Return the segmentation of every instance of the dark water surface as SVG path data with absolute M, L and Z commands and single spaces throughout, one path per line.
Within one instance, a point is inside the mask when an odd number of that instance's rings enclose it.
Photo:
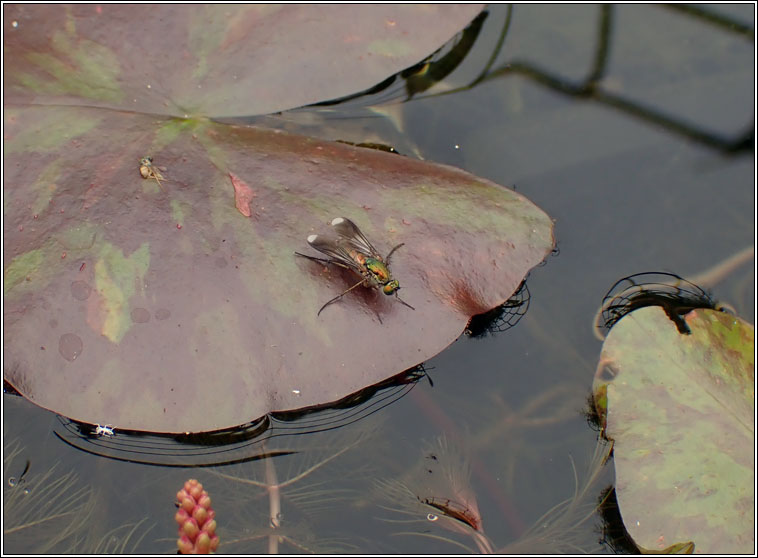
M 526 5 L 493 7 L 473 50 L 446 82 L 403 104 L 395 114 L 404 134 L 383 117 L 355 117 L 355 106 L 332 107 L 323 135 L 354 141 L 383 139 L 405 153 L 456 166 L 519 191 L 554 217 L 559 253 L 529 275 L 530 307 L 515 329 L 478 339 L 463 337 L 426 365 L 434 385 L 424 379 L 395 403 L 359 421 L 329 432 L 271 440 L 266 450 L 297 450 L 295 454 L 213 469 L 185 469 L 132 464 L 89 455 L 65 445 L 52 432 L 61 427 L 58 418 L 16 397 L 4 395 L 5 552 L 98 551 L 175 552 L 174 496 L 187 478 L 198 478 L 212 496 L 222 543 L 219 553 L 302 552 L 454 553 L 509 548 L 547 511 L 568 498 L 584 486 L 598 436 L 583 416 L 601 346 L 592 333 L 593 317 L 606 291 L 618 278 L 644 271 L 667 271 L 691 278 L 755 242 L 753 5 L 699 6 L 736 23 L 702 18 L 680 10 L 649 5 L 595 6 Z M 541 522 L 548 530 L 520 540 L 521 552 L 609 552 L 598 516 L 584 517 L 614 480 L 609 463 L 574 509 Z M 715 285 L 702 285 L 754 324 L 755 283 L 753 259 Z M 281 486 L 280 538 L 269 538 L 272 492 L 259 485 L 232 481 L 227 476 L 262 482 L 274 474 Z M 452 94 L 434 94 L 468 84 L 486 65 L 510 16 L 505 43 L 486 81 Z M 443 517 L 439 501 L 418 501 L 443 492 L 460 504 L 458 520 Z M 74 499 L 68 503 L 44 493 L 47 485 L 73 471 L 64 492 Z M 460 520 L 473 515 L 477 507 L 490 547 Z M 69 516 L 9 533 L 10 527 L 66 511 Z M 22 483 L 10 487 L 8 479 L 22 475 L 27 459 L 31 463 Z M 391 347 L 376 347 L 375 359 Z

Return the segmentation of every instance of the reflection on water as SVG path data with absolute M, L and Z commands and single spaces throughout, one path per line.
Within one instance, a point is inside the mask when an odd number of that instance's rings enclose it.
M 419 365 L 384 381 L 365 388 L 334 402 L 292 411 L 272 413 L 254 421 L 231 429 L 200 433 L 166 434 L 126 430 L 78 422 L 59 416 L 54 433 L 57 438 L 71 447 L 90 454 L 126 462 L 175 468 L 191 468 L 244 463 L 284 454 L 285 450 L 272 454 L 270 440 L 287 439 L 340 429 L 366 418 L 405 397 L 416 384 L 427 377 L 425 366 Z

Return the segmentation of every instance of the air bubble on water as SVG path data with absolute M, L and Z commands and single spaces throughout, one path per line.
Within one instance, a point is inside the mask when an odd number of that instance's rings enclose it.
M 433 522 L 438 520 L 438 516 L 434 514 L 430 513 L 427 516 L 427 520 Z

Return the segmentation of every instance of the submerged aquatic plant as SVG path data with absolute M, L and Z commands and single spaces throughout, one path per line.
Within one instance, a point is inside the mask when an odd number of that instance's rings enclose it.
M 471 471 L 467 453 L 442 435 L 424 449 L 423 466 L 414 470 L 408 478 L 403 480 L 387 479 L 375 481 L 376 486 L 387 505 L 379 505 L 384 509 L 394 512 L 399 518 L 381 518 L 385 522 L 416 526 L 431 524 L 456 534 L 470 537 L 475 544 L 476 549 L 440 534 L 417 531 L 402 531 L 395 535 L 416 535 L 444 541 L 462 548 L 468 552 L 493 553 L 494 548 L 490 539 L 485 535 L 475 493 L 470 485 Z
M 546 512 L 517 540 L 497 550 L 497 554 L 564 554 L 595 553 L 599 551 L 599 547 L 588 548 L 588 542 L 582 538 L 584 531 L 578 529 L 596 514 L 609 493 L 600 489 L 603 478 L 602 472 L 611 452 L 612 445 L 599 438 L 582 480 L 578 475 L 572 458 L 571 462 L 575 486 L 574 494 L 569 498 L 559 503 Z
M 19 552 L 39 554 L 73 552 L 82 549 L 90 529 L 90 524 L 96 504 L 96 496 L 92 487 L 82 487 L 77 475 L 73 471 L 60 475 L 55 464 L 44 472 L 35 473 L 28 460 L 25 467 L 17 467 L 16 458 L 25 450 L 15 441 L 4 446 L 4 471 L 20 471 L 19 477 L 8 477 L 3 486 L 3 532 L 4 552 L 14 553 Z
M 359 548 L 345 538 L 326 537 L 315 525 L 323 520 L 334 520 L 333 512 L 338 503 L 346 505 L 356 495 L 352 489 L 334 487 L 329 480 L 319 479 L 317 475 L 329 464 L 343 460 L 349 452 L 364 442 L 374 430 L 370 427 L 355 434 L 344 431 L 321 432 L 317 437 L 310 436 L 267 441 L 262 459 L 233 467 L 229 472 L 209 468 L 210 473 L 231 482 L 222 484 L 219 490 L 233 490 L 234 498 L 229 500 L 241 507 L 231 515 L 236 526 L 229 526 L 230 536 L 225 538 L 222 550 L 227 553 L 267 552 L 274 555 L 286 548 L 288 552 L 323 553 L 355 553 Z M 349 477 L 357 474 L 368 466 L 364 464 L 353 467 L 343 467 Z M 265 550 L 253 550 L 250 545 L 263 543 Z M 344 472 L 340 478 L 347 478 Z
M 179 537 L 177 545 L 181 554 L 205 554 L 215 551 L 219 544 L 219 537 L 215 533 L 216 527 L 215 512 L 211 506 L 211 500 L 208 494 L 203 488 L 202 484 L 195 479 L 186 480 L 183 488 L 177 492 L 176 503 L 179 508 L 175 515 L 175 519 L 179 525 Z
M 596 500 L 601 472 L 612 447 L 601 440 L 597 444 L 586 475 L 581 482 L 574 467 L 575 490 L 573 496 L 550 509 L 520 538 L 501 549 L 485 534 L 475 494 L 469 484 L 470 473 L 466 453 L 440 436 L 434 446 L 425 450 L 421 476 L 414 474 L 405 479 L 385 479 L 374 482 L 385 504 L 380 504 L 381 508 L 392 512 L 396 517 L 380 519 L 386 522 L 406 526 L 406 530 L 395 532 L 394 535 L 410 535 L 437 540 L 456 546 L 467 552 L 489 554 L 542 554 L 591 552 L 597 549 L 588 549 L 586 541 L 580 540 L 579 527 L 594 516 L 600 504 Z M 469 537 L 474 542 L 475 547 L 447 535 L 438 529 Z M 497 524 L 498 518 L 488 518 L 488 525 Z

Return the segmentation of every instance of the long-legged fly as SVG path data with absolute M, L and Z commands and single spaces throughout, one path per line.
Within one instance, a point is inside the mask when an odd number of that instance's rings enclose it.
M 416 309 L 401 299 L 396 292 L 401 288 L 399 282 L 392 277 L 389 267 L 389 262 L 393 253 L 405 243 L 400 244 L 391 249 L 387 256 L 383 258 L 356 225 L 350 220 L 344 217 L 337 217 L 330 222 L 337 235 L 337 238 L 327 238 L 321 235 L 314 234 L 307 237 L 307 241 L 311 247 L 328 256 L 330 259 L 318 258 L 295 252 L 296 255 L 315 261 L 333 264 L 352 271 L 360 276 L 361 280 L 337 296 L 326 302 L 317 313 L 319 316 L 323 309 L 360 285 L 372 288 L 380 288 L 385 295 L 394 295 L 403 304 L 414 310 Z

